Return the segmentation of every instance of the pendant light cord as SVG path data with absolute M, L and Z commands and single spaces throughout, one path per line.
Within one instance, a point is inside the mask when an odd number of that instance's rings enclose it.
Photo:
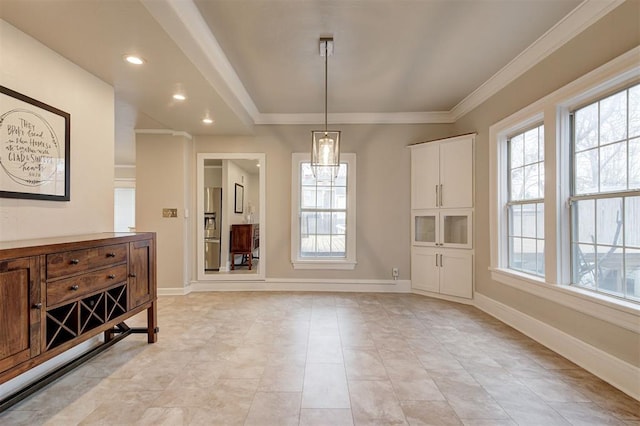
M 328 45 L 329 41 L 325 39 L 324 45 L 325 43 L 325 100 L 325 112 L 325 137 L 328 133 L 327 129 L 328 129 L 327 125 L 328 119 L 327 120 L 328 112 L 328 56 L 329 55 L 328 50 Z

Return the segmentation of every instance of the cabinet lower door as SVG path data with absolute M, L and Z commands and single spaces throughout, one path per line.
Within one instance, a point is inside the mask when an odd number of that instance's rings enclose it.
M 440 266 L 440 293 L 465 298 L 472 298 L 473 274 L 473 259 L 472 254 L 464 250 L 445 250 L 441 251 Z
M 151 300 L 152 293 L 153 281 L 151 276 L 154 253 L 153 252 L 154 248 L 151 240 L 144 240 L 130 243 L 130 267 L 128 284 L 129 286 L 129 309 L 132 309 L 142 304 Z
M 39 341 L 40 309 L 32 309 L 32 305 L 39 302 L 39 291 L 32 285 L 32 281 L 36 280 L 36 258 L 23 258 L 0 264 L 0 373 L 22 362 L 39 353 Z
M 411 277 L 412 288 L 432 292 L 439 292 L 439 268 L 436 263 L 438 260 L 435 250 L 421 247 L 412 247 Z

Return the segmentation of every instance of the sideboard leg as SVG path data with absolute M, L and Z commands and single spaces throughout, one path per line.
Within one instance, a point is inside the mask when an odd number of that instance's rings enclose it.
M 153 343 L 157 342 L 157 334 L 159 330 L 157 323 L 157 302 L 153 301 L 151 305 L 147 310 L 147 323 L 148 339 L 148 343 Z

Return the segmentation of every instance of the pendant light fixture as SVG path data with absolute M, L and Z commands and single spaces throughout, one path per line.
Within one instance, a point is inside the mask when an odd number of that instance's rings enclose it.
M 329 131 L 327 125 L 327 119 L 328 113 L 327 109 L 328 89 L 328 57 L 333 54 L 333 37 L 322 37 L 320 40 L 320 56 L 324 57 L 325 62 L 324 77 L 324 131 L 312 131 L 311 167 L 315 176 L 318 177 L 318 168 L 332 168 L 333 176 L 337 176 L 339 167 L 340 131 Z

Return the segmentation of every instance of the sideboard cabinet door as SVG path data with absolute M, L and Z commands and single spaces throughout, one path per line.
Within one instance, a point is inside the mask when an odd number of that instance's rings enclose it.
M 152 275 L 153 271 L 152 265 L 154 257 L 152 240 L 145 240 L 130 243 L 130 260 L 129 283 L 129 309 L 132 309 L 142 304 L 151 300 L 154 283 Z
M 5 371 L 39 354 L 40 350 L 40 341 L 41 307 L 37 261 L 37 257 L 30 257 L 0 262 L 0 372 Z

